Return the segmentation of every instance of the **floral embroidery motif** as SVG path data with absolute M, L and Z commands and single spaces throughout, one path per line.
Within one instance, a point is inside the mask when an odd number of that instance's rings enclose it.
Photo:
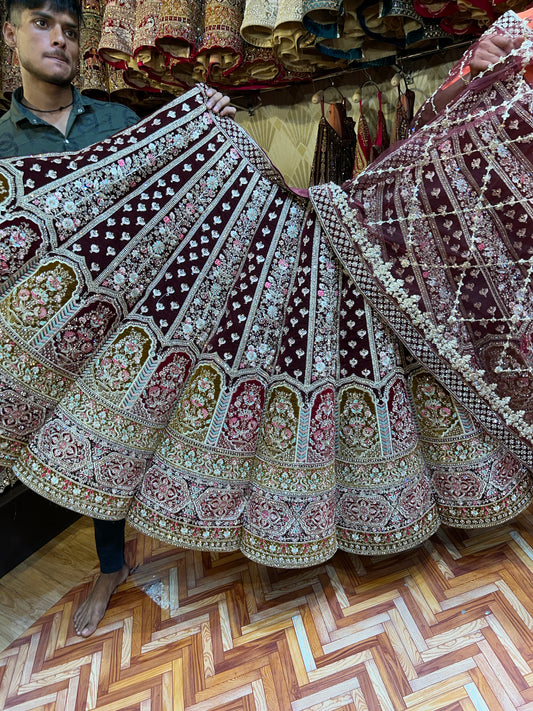
M 339 432 L 341 457 L 352 459 L 362 457 L 363 455 L 374 456 L 379 453 L 379 430 L 375 405 L 369 393 L 353 388 L 344 388 L 339 401 L 339 410 L 340 428 Z
M 320 500 L 309 505 L 304 512 L 300 519 L 303 530 L 309 535 L 319 538 L 330 534 L 334 531 L 335 526 L 336 510 L 335 503 L 332 499 L 328 502 Z
M 120 402 L 124 396 L 131 388 L 143 364 L 148 358 L 150 343 L 149 335 L 138 327 L 127 327 L 119 334 L 101 356 L 97 357 L 92 370 L 93 379 L 97 389 L 109 399 L 116 402 Z
M 172 477 L 161 468 L 154 466 L 148 470 L 143 481 L 142 494 L 159 508 L 174 514 L 181 510 L 190 500 L 189 492 L 186 483 L 182 478 Z
M 48 423 L 43 426 L 40 431 L 38 441 L 39 450 L 46 455 L 51 464 L 58 466 L 62 471 L 73 472 L 79 470 L 89 465 L 91 457 L 89 444 L 72 430 L 64 426 L 59 420 L 55 420 Z
M 24 438 L 41 427 L 44 423 L 46 415 L 46 408 L 36 406 L 34 402 L 28 401 L 27 397 L 9 388 L 5 388 L 3 394 L 0 410 L 0 425 L 2 429 L 17 437 Z
M 205 365 L 198 368 L 192 376 L 186 388 L 171 425 L 179 433 L 186 434 L 194 439 L 203 440 L 210 426 L 221 386 L 221 376 L 213 367 Z
M 221 447 L 250 453 L 255 451 L 262 418 L 264 403 L 264 388 L 260 382 L 244 382 L 236 388 L 225 419 L 219 441 Z
M 283 535 L 288 529 L 291 523 L 292 517 L 288 505 L 281 501 L 273 498 L 268 500 L 264 497 L 256 495 L 251 497 L 247 507 L 247 516 L 250 527 L 254 531 L 259 535 L 267 535 L 276 539 Z
M 351 494 L 345 494 L 340 500 L 339 505 L 339 509 L 342 516 L 347 521 L 349 526 L 352 527 L 362 524 L 366 527 L 376 528 L 385 526 L 389 520 L 393 510 L 384 497 L 374 495 L 362 496 L 355 496 Z
M 455 499 L 464 503 L 481 498 L 486 486 L 484 482 L 472 472 L 463 469 L 452 475 L 445 470 L 437 471 L 434 477 L 433 482 L 440 496 L 445 500 Z
M 133 494 L 142 478 L 146 464 L 142 461 L 120 455 L 115 452 L 100 459 L 95 465 L 96 482 L 107 489 L 117 489 L 126 494 Z
M 453 399 L 444 390 L 429 374 L 424 373 L 414 376 L 412 384 L 412 390 L 421 429 L 424 435 L 431 438 L 439 438 L 448 436 L 461 435 L 463 431 Z
M 3 300 L 0 306 L 0 310 L 5 316 L 7 322 L 25 338 L 30 338 L 51 321 L 72 295 L 76 281 L 73 270 L 57 263 L 50 263 L 37 270 L 35 274 L 28 278 Z
M 184 382 L 189 372 L 191 359 L 187 354 L 178 352 L 167 356 L 160 363 L 139 397 L 138 402 L 133 411 L 158 422 L 165 423 L 170 415 L 173 411 Z
M 31 258 L 34 257 L 42 243 L 41 232 L 37 224 L 29 220 L 3 221 L 3 226 L 0 230 L 0 281 L 8 278 L 13 274 Z M 2 178 L 0 174 L 0 202 L 2 199 Z
M 205 491 L 198 499 L 195 503 L 196 508 L 203 520 L 217 522 L 238 522 L 244 508 L 244 501 L 239 491 L 225 490 L 217 488 Z
M 261 447 L 270 457 L 284 461 L 291 461 L 294 457 L 297 433 L 297 425 L 299 417 L 299 406 L 295 394 L 285 387 L 276 387 L 268 399 L 265 411 L 265 419 L 263 425 L 263 434 Z
M 409 403 L 405 386 L 402 382 L 396 381 L 393 385 L 390 392 L 390 404 L 389 404 L 391 435 L 394 450 L 402 451 L 415 446 L 417 437 L 416 438 L 415 420 L 411 407 Z
M 313 405 L 311 420 L 311 437 L 309 443 L 309 459 L 313 462 L 326 462 L 334 460 L 335 448 L 335 401 L 333 391 L 325 391 L 318 396 Z
M 118 314 L 112 304 L 101 302 L 86 303 L 71 319 L 66 321 L 61 331 L 51 338 L 42 349 L 43 355 L 56 365 L 72 373 L 80 373 L 86 362 L 97 352 L 104 341 L 107 334 L 116 323 Z

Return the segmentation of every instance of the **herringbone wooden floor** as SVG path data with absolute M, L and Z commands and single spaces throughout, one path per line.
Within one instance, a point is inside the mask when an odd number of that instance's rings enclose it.
M 442 530 L 418 550 L 385 558 L 362 558 L 339 553 L 326 565 L 302 571 L 278 571 L 253 564 L 239 554 L 219 556 L 175 549 L 136 534 L 127 545 L 139 568 L 119 589 L 98 632 L 86 641 L 74 636 L 71 614 L 89 590 L 92 576 L 75 587 L 0 654 L 0 709 L 54 711 L 96 709 L 100 711 L 363 711 L 408 709 L 412 711 L 533 711 L 533 515 L 527 512 L 510 525 L 486 531 L 465 532 Z

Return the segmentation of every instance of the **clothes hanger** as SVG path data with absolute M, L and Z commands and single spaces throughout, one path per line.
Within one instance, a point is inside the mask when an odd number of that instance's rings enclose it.
M 330 82 L 330 87 L 326 88 L 323 93 L 323 98 L 325 102 L 330 104 L 335 103 L 344 103 L 344 97 L 338 88 L 337 88 L 334 83 L 332 79 Z
M 407 89 L 407 82 L 405 77 L 402 72 L 398 71 L 391 79 L 391 86 L 394 88 L 399 87 L 401 92 L 401 90 L 401 85 L 402 81 L 404 82 L 405 90 Z M 405 93 L 405 91 L 404 91 L 401 93 Z
M 393 65 L 393 68 L 397 70 L 396 74 L 391 78 L 391 85 L 394 87 L 398 87 L 400 91 L 402 91 L 401 86 L 402 79 L 404 83 L 405 89 L 402 93 L 406 93 L 409 88 L 414 92 L 421 94 L 426 100 L 428 98 L 426 94 L 421 90 L 414 86 L 414 80 L 411 73 L 404 71 L 401 67 L 397 65 Z
M 363 70 L 366 77 L 366 79 L 362 85 L 361 90 L 365 87 L 371 85 L 369 86 L 374 86 L 378 91 L 382 91 L 379 85 L 373 80 L 367 70 Z
M 366 72 L 365 73 L 368 78 L 367 78 L 362 85 L 356 86 L 354 92 L 352 96 L 352 101 L 357 103 L 362 100 L 363 93 L 363 89 L 367 86 L 373 86 L 377 89 L 378 93 L 381 93 L 381 87 L 376 82 L 372 80 Z

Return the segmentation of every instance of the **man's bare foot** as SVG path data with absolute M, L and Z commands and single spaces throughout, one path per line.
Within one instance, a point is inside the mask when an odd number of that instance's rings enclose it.
M 77 634 L 83 637 L 88 637 L 93 634 L 104 615 L 108 606 L 111 596 L 119 585 L 126 580 L 129 574 L 130 570 L 129 566 L 125 564 L 120 570 L 113 573 L 105 574 L 100 574 L 93 587 L 88 597 L 80 606 L 74 614 L 74 626 Z

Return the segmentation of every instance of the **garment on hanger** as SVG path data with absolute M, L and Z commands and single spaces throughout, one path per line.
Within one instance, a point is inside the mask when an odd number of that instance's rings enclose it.
M 111 99 L 117 101 L 126 103 L 130 107 L 140 116 L 146 109 L 146 92 L 137 91 L 129 84 L 125 80 L 123 70 L 109 65 L 107 67 L 108 89 Z M 159 97 L 163 100 L 170 100 L 172 97 L 165 93 Z M 162 104 L 153 107 L 154 110 Z
M 243 16 L 243 3 L 239 0 L 207 0 L 201 3 L 191 0 L 134 0 L 128 4 L 120 0 L 110 0 L 105 9 L 100 47 L 100 53 L 111 65 L 125 69 L 125 79 L 130 85 L 148 90 L 182 91 L 183 87 L 196 81 L 212 81 L 223 84 L 225 75 L 239 66 L 243 58 L 243 44 L 240 32 Z
M 315 49 L 316 36 L 307 31 L 303 24 L 303 0 L 278 0 L 278 13 L 273 34 L 273 47 L 282 64 L 289 70 L 312 72 L 317 68 L 326 68 L 333 63 Z
M 500 16 L 506 11 L 510 9 L 518 12 L 527 8 L 531 3 L 527 0 L 503 0 L 499 2 L 491 2 L 491 0 L 457 0 L 453 3 L 432 2 L 430 1 L 422 2 L 415 0 L 415 8 L 423 14 L 436 14 L 443 18 L 442 26 L 447 27 L 448 32 L 454 32 L 454 28 L 462 28 L 469 25 L 473 28 L 472 31 L 476 34 L 487 28 Z M 460 33 L 464 33 L 463 28 Z
M 346 99 L 341 101 L 329 104 L 327 118 L 324 111 L 324 100 L 321 101 L 321 110 L 322 114 L 319 123 L 316 147 L 311 170 L 310 185 L 315 185 L 330 181 L 340 184 L 351 177 L 355 155 L 356 140 L 354 120 L 347 113 Z
M 370 79 L 361 86 L 361 93 L 359 99 L 359 115 L 356 124 L 356 130 L 357 141 L 355 158 L 351 177 L 355 177 L 365 169 L 369 163 L 383 151 L 389 144 L 389 138 L 384 115 L 382 109 L 382 93 L 377 84 Z M 374 85 L 378 90 L 378 107 L 376 127 L 376 132 L 373 139 L 368 124 L 363 111 L 363 88 L 369 84 Z
M 362 94 L 359 100 L 359 113 L 356 122 L 356 148 L 352 176 L 355 177 L 360 173 L 365 170 L 371 158 L 372 140 L 368 124 L 364 114 L 362 100 Z
M 414 8 L 417 13 L 423 17 L 434 18 L 439 18 L 449 16 L 457 13 L 457 5 L 456 0 L 414 0 Z
M 415 94 L 413 90 L 409 89 L 404 79 L 405 87 L 405 91 L 401 91 L 400 83 L 398 86 L 398 99 L 392 125 L 390 140 L 391 144 L 408 137 L 411 123 L 413 119 L 414 109 Z
M 533 464 L 532 356 L 530 223 L 532 119 L 528 110 L 533 92 L 518 68 L 478 77 L 437 120 L 379 159 L 352 183 L 311 187 L 311 202 L 289 190 L 264 154 L 235 122 L 205 112 L 206 88 L 197 87 L 137 125 L 79 153 L 11 159 L 0 162 L 0 278 L 0 410 L 2 463 L 41 495 L 83 513 L 110 519 L 125 517 L 141 531 L 177 545 L 219 551 L 239 550 L 261 563 L 292 568 L 324 561 L 339 547 L 357 553 L 391 553 L 419 544 L 441 524 L 474 527 L 504 522 L 531 503 L 533 482 L 524 463 Z M 518 32 L 511 19 L 499 26 Z
M 440 47 L 439 39 L 449 39 L 449 33 L 444 30 L 439 19 L 435 19 L 423 18 L 423 24 L 418 28 L 414 28 L 406 33 L 406 45 L 411 49 L 422 46 L 427 48 L 432 47 L 436 49 Z
M 160 51 L 156 44 L 159 31 L 158 21 L 161 11 L 161 0 L 134 0 L 135 10 L 135 16 L 133 28 L 133 55 L 139 71 L 145 70 L 149 74 L 151 70 L 158 76 L 164 74 L 165 63 Z
M 205 4 L 194 0 L 163 0 L 160 4 L 161 9 L 155 14 L 157 25 L 155 45 L 163 54 L 184 60 L 189 59 L 194 52 L 198 36 L 199 28 L 204 28 L 201 12 Z
M 422 23 L 421 19 L 413 9 L 411 2 L 400 0 L 384 3 L 373 0 L 362 0 L 357 6 L 357 18 L 367 36 L 375 40 L 401 47 L 405 47 L 405 38 L 406 32 L 420 27 Z
M 17 55 L 4 41 L 0 45 L 1 77 L 2 75 L 2 94 L 10 96 L 21 84 L 20 66 L 19 64 Z
M 456 36 L 475 36 L 481 34 L 482 30 L 478 23 L 474 21 L 468 13 L 456 13 L 442 18 L 440 23 L 442 28 L 451 35 Z
M 372 143 L 370 160 L 372 161 L 380 155 L 385 150 L 389 147 L 390 141 L 385 118 L 382 108 L 382 93 L 380 89 L 378 92 L 378 106 L 376 131 Z
M 356 7 L 359 0 L 353 0 L 349 2 L 339 2 L 335 0 L 303 0 L 303 25 L 317 37 L 317 47 L 324 54 L 331 57 L 350 61 L 361 59 L 363 55 L 362 50 L 366 35 L 357 18 Z
M 374 0 L 347 0 L 343 3 L 332 0 L 304 0 L 303 5 L 304 11 L 303 24 L 319 38 L 318 45 L 325 53 L 352 60 L 362 57 L 361 50 L 366 40 L 370 39 L 379 41 L 382 50 L 393 45 L 406 46 L 408 35 L 411 39 L 423 27 L 423 21 L 409 0 L 387 0 L 381 3 Z
M 460 12 L 468 13 L 472 19 L 478 23 L 480 27 L 488 27 L 495 20 L 498 13 L 492 2 L 489 0 L 457 0 L 457 7 Z

